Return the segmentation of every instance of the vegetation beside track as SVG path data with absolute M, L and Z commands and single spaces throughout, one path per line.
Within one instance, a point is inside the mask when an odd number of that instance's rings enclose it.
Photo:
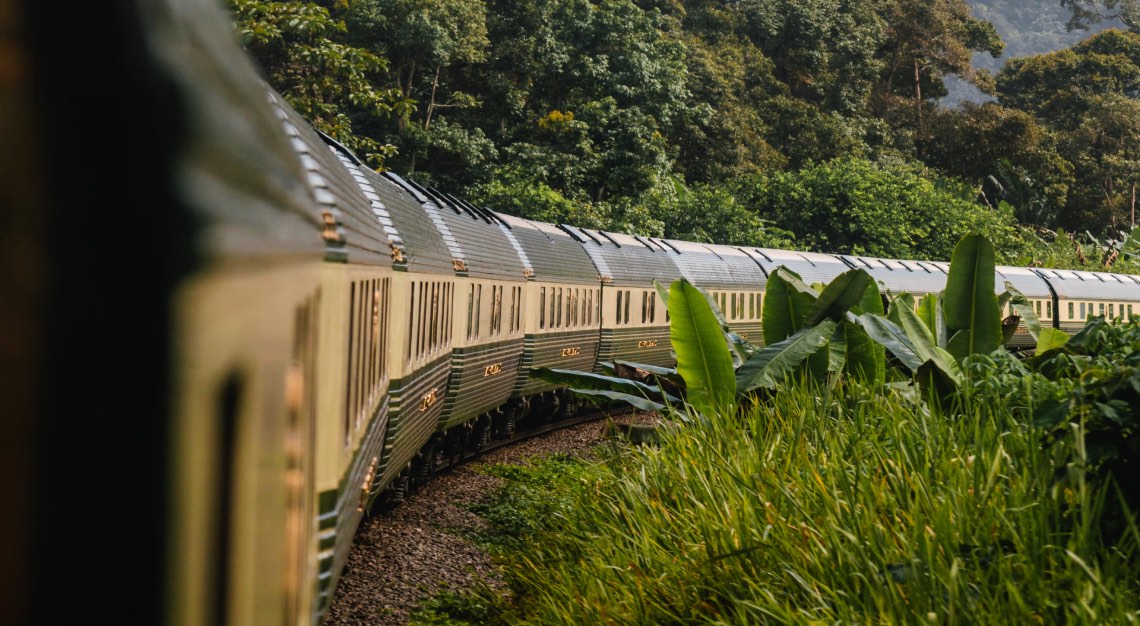
M 940 412 L 905 387 L 874 388 L 848 383 L 829 391 L 811 384 L 793 385 L 737 414 L 721 413 L 663 433 L 658 446 L 611 446 L 593 463 L 556 458 L 528 467 L 500 466 L 494 471 L 509 481 L 496 500 L 480 510 L 494 529 L 488 538 L 517 595 L 515 606 L 486 606 L 487 598 L 454 596 L 433 606 L 432 620 L 459 620 L 480 605 L 479 619 L 503 623 L 905 623 L 1129 623 L 1140 617 L 1136 527 L 1132 523 L 1109 543 L 1101 531 L 1102 516 L 1116 495 L 1113 484 L 1089 479 L 1089 453 L 1076 437 L 1043 446 L 1043 431 L 1019 416 L 1025 387 L 1011 387 L 960 398 L 950 415 Z M 1098 417 L 1085 410 L 1072 424 L 1079 430 Z
M 780 269 L 770 277 L 764 313 L 766 347 L 733 363 L 734 339 L 706 295 L 679 279 L 666 296 L 679 367 L 654 370 L 657 388 L 615 376 L 551 370 L 538 375 L 577 379 L 583 393 L 655 403 L 683 426 L 658 430 L 651 446 L 606 448 L 597 463 L 555 458 L 531 467 L 499 467 L 494 471 L 509 482 L 494 502 L 480 509 L 492 528 L 488 541 L 503 564 L 518 601 L 510 606 L 475 595 L 447 597 L 422 615 L 427 623 L 463 623 L 472 605 L 486 609 L 478 623 L 704 623 L 1132 623 L 1140 618 L 1140 537 L 1134 512 L 1140 507 L 1140 480 L 1135 479 L 1140 402 L 1140 323 L 1095 318 L 1076 336 L 1041 327 L 1019 293 L 1006 293 L 1036 339 L 1038 355 L 1024 360 L 1001 348 L 1000 309 L 994 294 L 992 248 L 978 237 L 960 241 L 943 295 L 927 295 L 918 306 L 904 293 L 894 299 L 885 318 L 875 285 L 855 270 L 820 288 L 801 285 L 795 275 Z M 684 401 L 664 390 L 682 376 Z M 855 340 L 862 328 L 875 341 Z M 888 351 L 892 368 L 881 368 Z M 634 400 L 631 388 L 648 395 Z

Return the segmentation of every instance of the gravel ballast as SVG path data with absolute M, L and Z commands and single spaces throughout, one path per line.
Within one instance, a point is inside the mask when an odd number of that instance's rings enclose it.
M 478 585 L 506 592 L 505 585 L 487 554 L 464 537 L 483 528 L 484 522 L 468 508 L 487 500 L 501 484 L 500 479 L 480 473 L 482 466 L 504 463 L 525 463 L 527 459 L 555 454 L 585 455 L 604 438 L 607 420 L 579 425 L 537 437 L 494 451 L 441 475 L 408 496 L 407 500 L 396 508 L 366 520 L 361 524 L 329 610 L 325 624 L 348 625 L 404 626 L 413 611 L 427 599 L 443 590 L 460 591 Z M 621 423 L 643 423 L 653 421 L 653 414 L 631 414 L 612 419 Z

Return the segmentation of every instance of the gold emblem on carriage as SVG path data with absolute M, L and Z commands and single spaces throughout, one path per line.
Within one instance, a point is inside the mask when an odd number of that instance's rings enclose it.
M 484 371 L 484 377 L 488 377 L 499 374 L 503 371 L 502 364 L 501 362 L 485 366 Z
M 640 340 L 637 344 L 637 348 L 646 348 L 657 347 L 658 343 L 658 340 Z
M 422 396 L 419 405 L 419 411 L 424 412 L 436 403 L 437 399 L 437 390 L 434 388 Z
M 561 351 L 561 356 L 564 357 L 576 356 L 580 355 L 580 347 L 572 347 L 568 348 L 563 348 Z

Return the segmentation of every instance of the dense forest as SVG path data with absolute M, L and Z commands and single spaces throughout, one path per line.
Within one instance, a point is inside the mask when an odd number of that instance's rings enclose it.
M 304 115 L 369 161 L 505 212 L 546 220 L 688 239 L 891 256 L 946 259 L 960 235 L 981 231 L 996 241 L 1004 261 L 1140 271 L 1128 236 L 1140 174 L 1140 0 L 1041 0 L 1037 11 L 1012 0 L 734 0 L 321 0 L 317 2 L 228 0 L 243 42 L 270 81 Z M 951 78 L 974 86 L 994 101 L 950 107 L 940 104 Z M 1018 52 L 1063 46 L 1054 52 L 1008 59 L 995 74 L 974 61 L 977 55 L 1003 60 L 1007 44 L 989 19 L 1000 23 Z

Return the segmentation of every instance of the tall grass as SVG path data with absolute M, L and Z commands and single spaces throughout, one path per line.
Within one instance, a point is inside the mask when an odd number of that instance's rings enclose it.
M 735 415 L 721 415 L 665 432 L 658 447 L 615 447 L 593 464 L 504 469 L 513 496 L 486 511 L 492 523 L 513 537 L 499 554 L 519 598 L 514 622 L 538 624 L 980 623 L 1021 624 L 1046 623 L 1096 624 L 1136 622 L 1140 617 L 1135 528 L 1113 549 L 1100 546 L 1095 519 L 1105 495 L 1082 480 L 1080 463 L 1068 463 L 1070 450 L 1040 446 L 1040 433 L 1016 421 L 1000 402 L 961 407 L 956 418 L 934 413 L 907 390 L 846 386 L 833 391 L 790 385 L 769 400 Z

